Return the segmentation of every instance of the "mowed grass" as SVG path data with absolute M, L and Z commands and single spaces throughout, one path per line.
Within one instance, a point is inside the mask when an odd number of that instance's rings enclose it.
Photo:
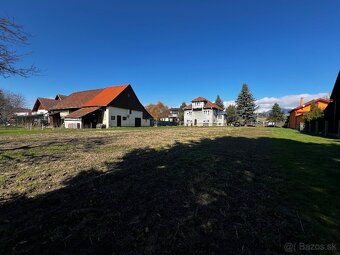
M 274 140 L 276 149 L 278 153 L 278 162 L 282 167 L 282 172 L 285 174 L 286 180 L 281 187 L 287 191 L 285 192 L 290 199 L 291 204 L 301 212 L 309 224 L 312 224 L 315 232 L 319 234 L 320 238 L 324 243 L 328 240 L 340 243 L 340 170 L 340 140 L 331 139 L 303 134 L 294 130 L 278 129 L 273 132 L 273 137 L 279 140 Z M 283 142 L 282 139 L 287 139 L 287 142 Z
M 293 130 L 273 128 L 187 127 L 162 127 L 158 128 L 138 128 L 99 130 L 38 130 L 0 131 L 0 188 L 1 202 L 0 253 L 61 253 L 174 254 L 178 253 L 213 254 L 218 253 L 241 254 L 282 254 L 285 242 L 298 243 L 340 244 L 340 212 L 340 141 L 301 134 Z M 338 251 L 322 251 L 326 254 Z

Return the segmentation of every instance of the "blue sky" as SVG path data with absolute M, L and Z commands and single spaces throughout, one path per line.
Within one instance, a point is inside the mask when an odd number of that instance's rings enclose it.
M 183 101 L 188 102 L 195 97 L 203 96 L 213 101 L 218 93 L 226 102 L 235 99 L 243 82 L 247 82 L 256 98 L 261 99 L 268 97 L 273 100 L 290 95 L 327 93 L 331 91 L 340 67 L 340 23 L 339 19 L 340 1 L 322 0 L 318 1 L 300 0 L 185 1 L 85 1 L 1 0 L 0 16 L 14 17 L 17 23 L 23 25 L 25 30 L 33 35 L 29 46 L 20 50 L 33 52 L 21 64 L 33 63 L 43 71 L 41 75 L 29 78 L 0 78 L 0 87 L 26 95 L 29 106 L 37 96 L 52 97 L 57 93 L 69 94 L 75 91 L 97 88 L 130 82 L 143 104 L 151 103 L 160 100 L 171 106 L 179 105 Z

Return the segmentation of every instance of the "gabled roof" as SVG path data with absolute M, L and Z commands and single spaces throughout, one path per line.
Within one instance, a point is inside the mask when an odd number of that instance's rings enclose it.
M 86 107 L 82 108 L 73 112 L 66 116 L 64 117 L 67 118 L 80 118 L 95 111 L 99 109 L 101 107 Z
M 219 106 L 214 103 L 213 103 L 209 101 L 208 100 L 204 107 L 205 109 L 210 108 L 217 109 L 223 111 L 223 109 Z
M 33 111 L 31 109 L 25 108 L 17 108 L 13 109 L 13 112 L 18 113 L 30 113 Z
M 125 85 L 115 86 L 109 87 L 102 89 L 102 91 L 85 103 L 84 106 L 106 106 L 110 103 L 122 92 L 129 86 L 131 85 L 127 84 Z
M 190 104 L 188 105 L 182 109 L 186 110 L 191 110 L 192 108 L 192 104 Z
M 205 102 L 203 101 L 207 102 L 208 100 L 200 96 L 192 100 L 192 102 Z
M 330 98 L 333 99 L 339 99 L 340 97 L 340 70 L 337 77 L 337 78 L 332 91 Z
M 37 111 L 39 107 L 40 104 L 41 106 L 41 108 L 45 110 L 49 110 L 60 101 L 54 99 L 46 98 L 42 98 L 38 97 L 33 107 L 32 111 Z
M 64 100 L 67 96 L 66 95 L 58 94 L 57 94 L 55 98 L 55 100 Z
M 86 90 L 88 91 L 75 92 L 68 96 L 57 104 L 52 108 L 53 110 L 68 109 L 72 109 L 85 107 L 102 106 L 106 106 L 109 104 L 128 87 L 131 85 L 127 84 L 125 85 L 113 86 L 95 90 Z
M 99 89 L 95 90 L 89 90 L 85 91 L 75 92 L 70 95 L 63 100 L 61 101 L 57 101 L 59 102 L 50 109 L 54 110 L 67 109 L 71 109 L 80 108 L 84 106 L 84 104 L 101 92 L 104 89 Z
M 196 98 L 195 99 L 191 101 L 194 102 L 205 102 L 204 107 L 202 108 L 207 109 L 216 109 L 222 111 L 224 110 L 221 107 L 202 97 L 198 97 Z M 185 107 L 184 106 L 184 110 L 191 110 L 192 108 L 192 104 L 190 104 Z
M 329 104 L 330 102 L 330 100 L 329 99 L 321 98 L 317 98 L 319 99 L 312 100 L 308 102 L 293 109 L 288 112 L 290 112 L 297 111 L 307 106 L 311 105 L 313 101 L 316 103 L 321 102 Z

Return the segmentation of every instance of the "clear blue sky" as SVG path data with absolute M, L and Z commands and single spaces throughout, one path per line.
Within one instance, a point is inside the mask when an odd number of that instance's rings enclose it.
M 0 79 L 0 87 L 21 93 L 27 97 L 30 105 L 36 96 L 51 97 L 58 93 L 69 94 L 74 91 L 104 87 L 110 85 L 131 83 L 143 104 L 161 100 L 173 107 L 184 101 L 189 101 L 197 96 L 203 96 L 213 101 L 218 93 L 224 100 L 233 100 L 237 95 L 243 82 L 247 82 L 256 98 L 269 97 L 280 97 L 292 94 L 330 92 L 340 67 L 340 1 L 280 0 L 201 1 L 91 1 L 1 0 L 0 16 L 14 17 L 16 22 L 24 26 L 26 31 L 34 35 L 29 46 L 23 50 L 32 51 L 31 55 L 25 58 L 24 65 L 33 63 L 43 71 L 42 75 L 26 79 L 22 78 Z

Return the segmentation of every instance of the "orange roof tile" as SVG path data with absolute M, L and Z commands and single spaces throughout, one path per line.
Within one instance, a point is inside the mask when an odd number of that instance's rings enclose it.
M 290 112 L 295 111 L 296 111 L 312 104 L 313 100 L 316 103 L 320 102 L 329 103 L 330 103 L 330 100 L 323 98 L 317 98 L 319 99 L 312 100 L 302 105 L 298 105 L 300 106 L 294 108 L 291 110 L 290 111 Z
M 122 92 L 129 86 L 131 85 L 127 84 L 126 85 L 114 86 L 105 88 L 92 98 L 85 103 L 84 104 L 83 106 L 87 107 L 88 106 L 106 106 L 111 102 Z

